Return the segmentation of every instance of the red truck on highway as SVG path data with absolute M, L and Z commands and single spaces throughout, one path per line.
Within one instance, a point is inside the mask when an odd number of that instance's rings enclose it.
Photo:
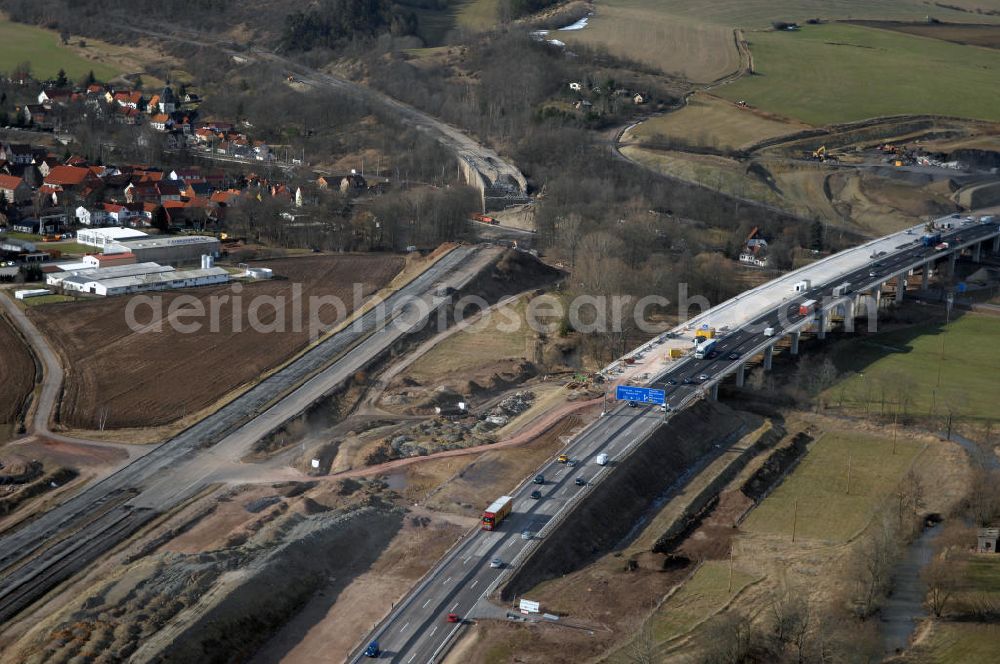
M 811 299 L 800 304 L 798 313 L 802 316 L 808 315 L 812 313 L 816 310 L 817 304 L 817 300 Z
M 510 513 L 512 509 L 513 499 L 511 496 L 502 496 L 484 510 L 481 520 L 481 529 L 489 531 L 496 530 L 500 524 Z

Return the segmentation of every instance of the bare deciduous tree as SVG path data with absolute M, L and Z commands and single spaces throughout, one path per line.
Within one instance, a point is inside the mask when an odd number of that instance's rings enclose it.
M 933 560 L 926 565 L 921 572 L 921 578 L 927 587 L 926 604 L 936 617 L 941 617 L 958 586 L 959 578 L 956 570 L 955 561 L 936 556 Z

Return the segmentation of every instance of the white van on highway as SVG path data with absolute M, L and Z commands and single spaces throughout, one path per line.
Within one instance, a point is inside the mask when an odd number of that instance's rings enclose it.
M 602 454 L 597 455 L 596 460 L 595 460 L 598 465 L 605 466 L 607 465 L 609 459 L 608 454 L 604 453 L 600 453 Z
M 775 335 L 776 331 L 774 327 L 767 327 L 764 331 L 764 336 L 771 337 Z

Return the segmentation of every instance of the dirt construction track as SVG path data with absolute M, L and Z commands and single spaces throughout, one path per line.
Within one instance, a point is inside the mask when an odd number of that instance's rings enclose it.
M 366 297 L 388 284 L 403 266 L 403 259 L 395 256 L 352 255 L 344 256 L 315 256 L 269 261 L 265 264 L 282 278 L 243 286 L 241 313 L 237 318 L 228 301 L 220 307 L 218 332 L 209 331 L 207 322 L 198 333 L 183 334 L 165 324 L 160 332 L 135 333 L 126 322 L 126 309 L 131 297 L 116 297 L 79 304 L 51 304 L 32 308 L 28 314 L 59 351 L 67 371 L 59 419 L 61 424 L 86 429 L 99 429 L 102 417 L 107 428 L 156 426 L 169 423 L 208 406 L 242 384 L 258 376 L 306 346 L 309 340 L 308 309 L 304 305 L 300 327 L 293 326 L 292 299 L 300 284 L 302 297 L 337 295 L 350 312 L 354 305 L 353 284 L 359 282 Z M 285 298 L 285 332 L 256 331 L 249 325 L 250 304 L 256 295 Z M 197 298 L 209 312 L 212 299 L 235 294 L 231 285 L 185 291 Z M 274 308 L 268 304 L 259 310 L 261 324 L 275 323 Z M 185 293 L 162 293 L 164 316 L 172 302 Z M 335 315 L 330 307 L 323 312 L 324 319 L 332 321 Z M 135 316 L 144 323 L 148 315 L 148 308 Z

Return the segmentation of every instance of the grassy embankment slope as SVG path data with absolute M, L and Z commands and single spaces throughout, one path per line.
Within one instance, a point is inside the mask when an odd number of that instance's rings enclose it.
M 26 61 L 30 62 L 33 74 L 39 78 L 53 78 L 61 67 L 71 80 L 77 80 L 92 70 L 98 80 L 109 80 L 121 72 L 109 64 L 84 58 L 70 48 L 62 45 L 56 32 L 32 26 L 16 23 L 0 18 L 0 71 L 11 71 L 19 64 Z

